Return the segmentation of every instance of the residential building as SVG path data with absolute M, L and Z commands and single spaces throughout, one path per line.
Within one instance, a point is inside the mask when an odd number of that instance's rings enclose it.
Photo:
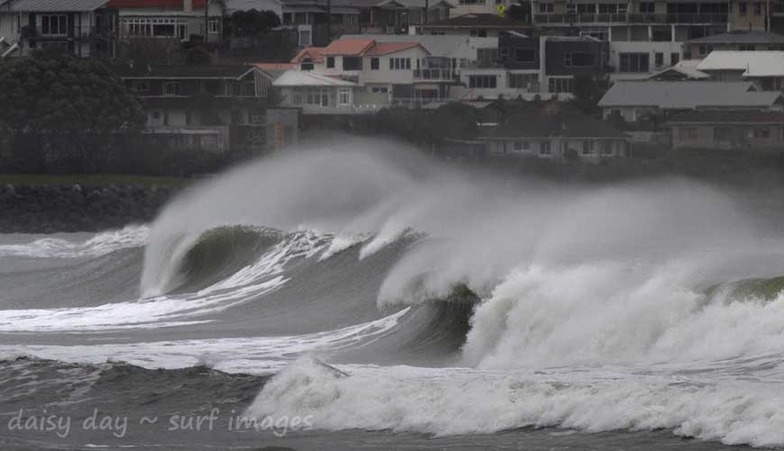
M 477 14 L 500 15 L 514 2 L 510 0 L 450 0 L 454 7 L 450 13 L 452 17 L 464 16 L 471 14 Z
M 710 75 L 712 79 L 719 81 L 754 81 L 761 90 L 779 91 L 784 90 L 784 51 L 721 51 L 717 50 L 712 52 L 697 65 L 697 69 Z
M 734 30 L 730 32 L 693 39 L 687 42 L 687 46 L 686 53 L 690 54 L 691 58 L 698 59 L 704 58 L 714 50 L 749 51 L 772 50 L 784 50 L 784 35 L 756 30 Z
M 273 82 L 273 86 L 279 90 L 280 104 L 287 107 L 301 108 L 303 114 L 313 115 L 360 114 L 372 113 L 389 104 L 386 94 L 377 94 L 377 99 L 373 99 L 371 95 L 365 93 L 364 87 L 358 83 L 309 71 L 291 70 L 285 72 Z
M 688 110 L 717 109 L 742 109 L 768 111 L 780 111 L 784 102 L 781 92 L 762 92 L 751 82 L 682 81 L 681 81 L 621 81 L 614 83 L 597 105 L 603 109 L 603 118 L 608 119 L 616 115 L 628 122 L 637 122 L 649 115 L 663 115 Z
M 145 133 L 163 137 L 171 145 L 185 148 L 221 152 L 226 150 L 243 148 L 258 151 L 264 150 L 270 133 L 275 133 L 274 125 L 267 113 L 267 100 L 272 77 L 254 66 L 237 65 L 175 66 L 122 65 L 113 67 L 115 73 L 142 98 L 147 115 Z M 295 137 L 278 137 L 283 142 L 294 142 Z M 294 129 L 284 133 L 295 133 Z
M 326 46 L 334 37 L 349 33 L 358 33 L 360 29 L 360 10 L 356 8 L 352 0 L 281 0 L 281 19 L 283 26 L 297 29 L 299 47 L 306 47 L 315 45 Z
M 219 42 L 222 37 L 222 28 L 223 10 L 220 2 L 215 0 L 109 0 L 108 6 L 119 11 L 119 32 L 120 38 L 125 40 L 138 39 L 166 39 L 180 41 L 196 40 L 210 42 Z
M 674 149 L 701 149 L 708 150 L 769 151 L 782 152 L 784 148 L 784 113 L 778 112 L 764 112 L 744 110 L 712 110 L 687 112 L 673 116 L 668 122 L 672 137 L 672 144 Z
M 117 20 L 117 13 L 106 5 L 108 0 L 72 0 L 59 2 L 50 0 L 0 0 L 0 57 L 28 55 L 32 50 L 56 47 L 80 57 L 110 57 L 114 56 Z
M 468 144 L 469 149 L 475 150 L 477 144 L 481 144 L 481 154 L 491 157 L 510 157 L 546 159 L 555 162 L 574 162 L 578 161 L 597 163 L 608 159 L 625 158 L 629 156 L 629 145 L 630 137 L 602 121 L 590 117 L 563 103 L 545 103 L 543 104 L 521 104 L 502 114 L 500 123 L 490 123 L 480 126 L 479 137 L 469 142 L 453 140 L 456 144 Z
M 514 30 L 526 33 L 530 31 L 533 27 L 529 24 L 495 14 L 472 14 L 454 15 L 450 18 L 438 21 L 429 21 L 426 23 L 415 27 L 416 34 L 449 35 L 457 35 L 475 37 L 498 37 L 501 32 L 507 30 Z
M 701 60 L 681 60 L 676 65 L 655 73 L 648 77 L 650 80 L 665 81 L 703 80 L 707 80 L 710 79 L 710 75 L 697 69 L 697 67 L 701 62 Z

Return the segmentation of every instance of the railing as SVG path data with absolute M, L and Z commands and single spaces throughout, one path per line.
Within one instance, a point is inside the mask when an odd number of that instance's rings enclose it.
M 453 69 L 435 68 L 428 68 L 426 69 L 414 69 L 414 78 L 418 80 L 448 81 L 454 81 L 460 79 Z
M 669 14 L 651 14 L 630 13 L 626 14 L 534 14 L 534 22 L 540 24 L 569 24 L 592 23 L 616 23 L 639 24 L 703 24 L 728 23 L 728 14 L 724 13 L 689 14 L 685 13 Z

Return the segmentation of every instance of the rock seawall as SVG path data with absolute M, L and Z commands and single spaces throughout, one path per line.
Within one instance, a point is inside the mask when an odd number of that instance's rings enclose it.
M 0 233 L 44 233 L 67 232 L 91 232 L 119 228 L 131 223 L 150 222 L 178 189 L 170 187 L 151 187 L 122 185 L 97 186 L 13 185 L 0 185 Z

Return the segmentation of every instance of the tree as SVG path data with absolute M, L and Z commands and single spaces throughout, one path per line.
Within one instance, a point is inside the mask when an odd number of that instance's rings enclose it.
M 590 75 L 577 75 L 574 81 L 574 102 L 576 107 L 586 114 L 592 116 L 599 116 L 601 112 L 597 105 L 606 92 L 608 88 L 607 80 Z
M 260 11 L 252 9 L 247 11 L 236 11 L 230 17 L 227 27 L 232 36 L 237 37 L 254 37 L 263 34 L 272 29 L 281 26 L 281 19 L 273 11 Z

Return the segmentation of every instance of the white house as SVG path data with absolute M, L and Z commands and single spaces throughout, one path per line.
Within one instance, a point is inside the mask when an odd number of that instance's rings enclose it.
M 384 105 L 371 103 L 373 99 L 364 95 L 363 87 L 358 83 L 309 71 L 288 70 L 272 83 L 280 92 L 280 102 L 281 106 L 301 108 L 304 114 L 318 115 L 323 114 L 363 114 L 377 111 Z M 379 100 L 387 100 L 383 98 Z
M 717 51 L 712 52 L 697 65 L 697 69 L 708 74 L 714 79 L 720 81 L 754 81 L 762 90 L 779 91 L 784 89 L 784 51 Z

